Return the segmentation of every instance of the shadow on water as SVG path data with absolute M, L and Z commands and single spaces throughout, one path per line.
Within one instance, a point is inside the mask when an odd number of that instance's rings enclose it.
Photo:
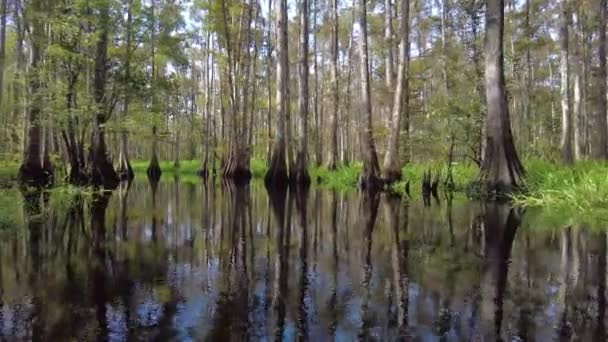
M 605 337 L 607 235 L 570 222 L 554 229 L 545 222 L 533 221 L 516 209 L 494 203 L 476 203 L 445 193 L 439 202 L 360 192 L 319 190 L 266 192 L 262 184 L 189 184 L 166 178 L 160 182 L 124 183 L 112 193 L 66 199 L 42 193 L 23 193 L 18 232 L 0 240 L 0 340 L 81 341 L 164 340 L 407 340 L 471 341 L 480 340 L 567 340 L 604 341 Z

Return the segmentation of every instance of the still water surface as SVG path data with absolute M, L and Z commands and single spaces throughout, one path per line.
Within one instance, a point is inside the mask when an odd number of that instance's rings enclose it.
M 243 188 L 182 183 L 170 180 L 153 187 L 141 179 L 106 196 L 97 196 L 91 204 L 57 201 L 33 194 L 23 200 L 24 225 L 0 241 L 0 340 L 91 341 L 157 340 L 161 341 L 326 340 L 495 341 L 605 340 L 607 234 L 593 232 L 580 225 L 548 226 L 530 219 L 530 214 L 495 204 L 486 204 L 444 197 L 425 203 L 417 197 L 408 200 L 350 192 L 311 189 L 308 194 L 269 194 L 258 182 Z

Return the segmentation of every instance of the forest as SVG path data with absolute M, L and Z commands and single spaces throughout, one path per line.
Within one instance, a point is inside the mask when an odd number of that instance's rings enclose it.
M 82 1 L 2 0 L 0 43 L 0 134 L 3 183 L 39 186 L 66 184 L 111 189 L 145 171 L 149 179 L 158 179 L 164 171 L 243 181 L 262 176 L 268 186 L 306 184 L 340 178 L 349 185 L 372 189 L 406 188 L 403 183 L 412 180 L 426 188 L 468 189 L 479 195 L 508 193 L 525 189 L 524 201 L 545 201 L 555 192 L 543 193 L 543 186 L 552 175 L 574 188 L 606 185 L 602 164 L 607 155 L 606 1 L 538 0 L 400 0 L 368 1 L 310 0 L 290 1 L 232 0 L 228 1 L 114 0 Z

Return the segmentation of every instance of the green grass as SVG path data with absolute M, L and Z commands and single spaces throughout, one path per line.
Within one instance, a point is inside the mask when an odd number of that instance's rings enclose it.
M 17 176 L 20 164 L 15 161 L 0 161 L 0 188 L 6 188 L 10 187 L 15 184 L 17 180 Z
M 23 197 L 19 191 L 15 189 L 0 189 L 0 236 L 2 236 L 6 233 L 10 233 L 14 229 L 20 224 L 22 223 L 22 215 L 21 215 L 23 206 L 22 201 L 23 201 Z
M 547 215 L 567 217 L 575 217 L 579 220 L 582 219 L 587 222 L 597 222 L 608 223 L 608 163 L 587 161 L 578 163 L 572 166 L 560 165 L 538 160 L 526 162 L 527 178 L 527 192 L 513 196 L 513 202 L 517 205 L 528 207 L 536 207 L 543 208 Z

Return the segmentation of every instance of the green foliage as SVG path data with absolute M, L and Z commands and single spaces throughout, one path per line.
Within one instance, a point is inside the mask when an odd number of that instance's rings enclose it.
M 267 170 L 267 164 L 265 160 L 259 159 L 252 159 L 250 163 L 251 172 L 253 178 L 263 178 Z

